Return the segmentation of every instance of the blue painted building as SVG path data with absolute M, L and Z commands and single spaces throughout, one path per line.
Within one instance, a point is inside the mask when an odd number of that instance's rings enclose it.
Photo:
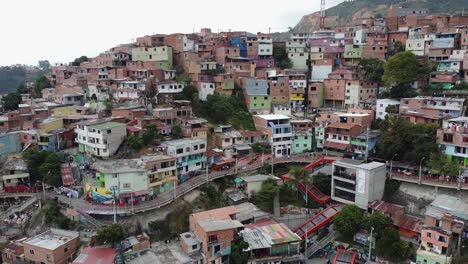
M 18 133 L 3 133 L 5 134 L 0 134 L 0 156 L 7 155 L 15 153 L 18 153 L 22 151 L 22 145 L 21 147 L 20 137 Z
M 246 39 L 241 36 L 233 36 L 235 37 L 231 37 L 230 44 L 230 45 L 234 47 L 238 47 L 240 51 L 240 56 L 243 57 L 247 57 L 247 44 L 245 40 Z

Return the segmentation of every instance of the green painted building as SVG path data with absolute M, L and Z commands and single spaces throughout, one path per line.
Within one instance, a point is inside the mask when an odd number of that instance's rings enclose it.
M 313 140 L 312 134 L 306 133 L 302 133 L 300 134 L 295 134 L 292 139 L 292 144 L 293 154 L 298 154 L 303 153 L 308 151 L 312 151 L 313 146 L 312 145 L 312 138 Z

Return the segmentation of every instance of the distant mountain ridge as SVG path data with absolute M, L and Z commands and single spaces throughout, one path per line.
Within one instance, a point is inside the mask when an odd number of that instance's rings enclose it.
M 409 7 L 427 8 L 429 10 L 429 14 L 439 13 L 454 14 L 460 14 L 463 12 L 463 8 L 468 13 L 468 0 L 412 0 L 408 1 L 402 0 L 357 0 L 344 2 L 326 10 L 326 18 L 325 23 L 326 27 L 332 27 L 345 24 L 353 19 L 364 17 L 385 17 L 390 6 L 396 7 L 400 6 L 404 8 Z M 294 32 L 312 32 L 319 29 L 319 11 L 311 14 L 305 15 L 293 29 Z

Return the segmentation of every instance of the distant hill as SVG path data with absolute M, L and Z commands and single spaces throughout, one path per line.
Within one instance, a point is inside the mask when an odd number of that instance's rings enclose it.
M 39 68 L 33 66 L 19 65 L 14 65 L 12 66 L 6 66 L 0 67 L 0 94 L 16 91 L 17 87 L 22 83 L 32 80 L 42 73 Z
M 356 0 L 344 2 L 326 10 L 326 17 L 325 25 L 328 27 L 332 27 L 336 25 L 342 25 L 350 21 L 354 18 L 367 17 L 376 17 L 380 16 L 385 17 L 389 7 L 393 5 L 395 6 L 400 5 L 403 7 L 416 7 L 427 8 L 431 14 L 438 13 L 457 14 L 461 14 L 464 7 L 468 14 L 468 0 L 411 0 L 407 1 L 403 0 Z M 298 24 L 294 28 L 294 32 L 311 32 L 319 29 L 319 13 L 317 12 L 302 17 Z

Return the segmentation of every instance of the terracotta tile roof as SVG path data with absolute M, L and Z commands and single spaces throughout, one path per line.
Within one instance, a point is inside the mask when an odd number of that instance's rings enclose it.
M 223 152 L 221 151 L 217 152 L 219 151 L 215 151 L 211 149 L 209 150 L 207 150 L 206 155 L 207 158 L 215 157 L 219 157 L 223 156 Z
M 328 148 L 343 150 L 344 150 L 349 146 L 348 144 L 332 142 L 328 141 L 325 141 L 324 145 L 323 143 L 323 147 Z
M 418 233 L 421 233 L 422 228 L 424 224 L 424 222 L 423 220 L 410 215 L 404 214 L 393 224 L 399 227 L 414 231 Z
M 231 220 L 231 219 L 230 215 L 233 215 L 237 213 L 236 207 L 232 206 L 227 206 L 229 207 L 225 207 L 216 209 L 192 214 L 193 219 L 197 222 L 199 221 L 211 219 L 214 220 Z
M 240 134 L 244 137 L 250 137 L 261 136 L 265 134 L 261 131 L 240 131 Z
M 351 123 L 347 123 L 333 122 L 334 123 L 330 123 L 327 127 L 335 128 L 346 129 L 350 129 L 354 127 L 355 126 L 359 126 L 359 125 Z

